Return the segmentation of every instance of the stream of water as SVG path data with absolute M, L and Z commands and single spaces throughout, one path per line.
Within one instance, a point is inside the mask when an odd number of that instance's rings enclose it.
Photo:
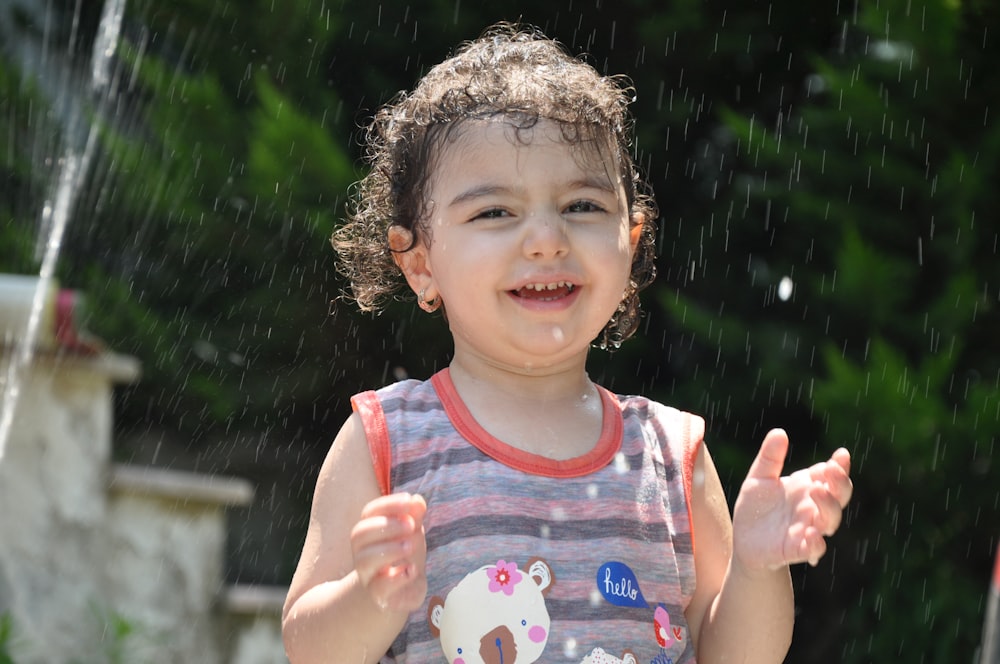
M 69 98 L 65 100 L 68 110 L 64 120 L 62 153 L 59 159 L 55 177 L 40 213 L 40 238 L 41 258 L 38 281 L 25 333 L 19 337 L 3 378 L 3 394 L 0 403 L 0 462 L 4 457 L 26 370 L 33 359 L 41 325 L 43 308 L 53 280 L 65 230 L 82 184 L 86 179 L 96 148 L 108 101 L 114 93 L 115 86 L 113 64 L 120 38 L 126 2 L 122 0 L 107 0 L 104 5 L 98 31 L 93 46 L 89 79 L 76 89 L 67 84 Z M 71 44 L 76 38 L 78 20 L 74 20 L 74 29 L 70 38 Z M 37 71 L 44 72 L 46 67 L 38 67 Z M 78 16 L 80 7 L 78 3 L 76 11 Z M 51 86 L 38 86 L 43 89 Z

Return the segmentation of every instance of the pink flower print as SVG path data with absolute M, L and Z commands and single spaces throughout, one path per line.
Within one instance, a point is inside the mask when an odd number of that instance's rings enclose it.
M 508 596 L 513 595 L 515 585 L 523 579 L 523 575 L 517 570 L 517 566 L 515 562 L 507 563 L 503 560 L 499 560 L 495 567 L 491 567 L 487 568 L 487 573 L 490 579 L 488 587 L 489 591 L 494 593 L 501 592 Z

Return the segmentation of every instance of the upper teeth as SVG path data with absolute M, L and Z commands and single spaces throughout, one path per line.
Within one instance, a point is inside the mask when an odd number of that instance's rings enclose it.
M 554 290 L 561 287 L 570 287 L 570 283 L 563 281 L 545 284 L 546 283 L 536 283 L 528 284 L 523 288 L 530 290 L 541 291 L 550 290 Z

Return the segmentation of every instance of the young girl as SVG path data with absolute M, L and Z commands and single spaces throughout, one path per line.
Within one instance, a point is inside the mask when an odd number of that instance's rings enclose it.
M 534 662 L 781 662 L 790 642 L 794 608 L 788 565 L 819 560 L 850 496 L 849 454 L 840 449 L 825 463 L 781 477 L 788 439 L 780 429 L 767 434 L 738 496 L 731 520 L 721 484 L 703 440 L 704 420 L 638 396 L 616 396 L 588 379 L 585 364 L 590 345 L 616 345 L 634 333 L 638 319 L 638 293 L 651 279 L 655 208 L 630 156 L 629 88 L 591 68 L 536 32 L 498 25 L 426 74 L 414 91 L 379 111 L 369 134 L 371 173 L 359 183 L 356 208 L 333 240 L 361 308 L 376 309 L 404 277 L 423 311 L 441 311 L 455 341 L 452 362 L 428 381 L 407 380 L 353 398 L 354 412 L 340 431 L 320 472 L 306 542 L 286 600 L 282 630 L 291 662 L 427 662 L 520 664 Z

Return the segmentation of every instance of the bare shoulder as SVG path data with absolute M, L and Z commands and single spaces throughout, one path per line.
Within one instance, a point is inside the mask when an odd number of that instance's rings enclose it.
M 333 498 L 333 504 L 339 508 L 333 511 L 350 510 L 352 497 L 365 497 L 354 515 L 355 521 L 360 512 L 360 507 L 379 495 L 378 487 L 367 438 L 359 415 L 355 412 L 345 422 L 333 442 L 319 473 L 313 503 L 312 519 L 329 514 L 327 499 Z
M 301 556 L 289 588 L 286 608 L 311 587 L 325 581 L 341 579 L 353 570 L 350 534 L 366 504 L 380 495 L 365 433 L 360 417 L 355 413 L 347 419 L 335 438 L 319 472 L 313 497 L 309 524 Z

